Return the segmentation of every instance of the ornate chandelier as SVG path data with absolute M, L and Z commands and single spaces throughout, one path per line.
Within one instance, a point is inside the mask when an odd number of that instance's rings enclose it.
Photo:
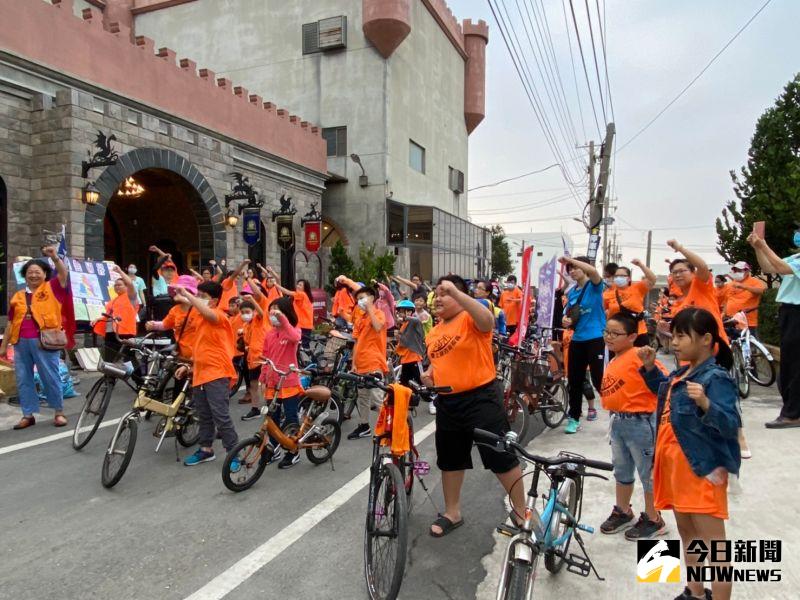
M 140 196 L 144 193 L 145 189 L 143 186 L 132 177 L 127 177 L 116 193 L 120 196 L 135 198 Z

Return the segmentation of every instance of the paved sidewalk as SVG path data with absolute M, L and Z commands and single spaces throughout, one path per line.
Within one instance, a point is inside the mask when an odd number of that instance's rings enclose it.
M 741 477 L 741 493 L 729 496 L 730 519 L 727 524 L 728 538 L 755 540 L 770 538 L 782 539 L 782 562 L 778 564 L 751 565 L 747 567 L 782 569 L 782 581 L 778 583 L 734 583 L 733 598 L 786 600 L 800 597 L 800 520 L 796 517 L 800 487 L 796 479 L 800 430 L 767 430 L 762 424 L 778 415 L 781 400 L 774 388 L 766 389 L 753 386 L 751 398 L 743 401 L 745 429 L 754 457 L 744 462 Z M 682 592 L 683 584 L 640 584 L 636 582 L 636 545 L 624 539 L 621 534 L 607 536 L 599 532 L 599 526 L 608 515 L 614 503 L 614 483 L 589 477 L 585 482 L 582 522 L 597 529 L 595 535 L 583 534 L 587 549 L 599 573 L 606 581 L 598 581 L 594 576 L 584 578 L 564 570 L 553 577 L 539 561 L 534 598 L 580 598 L 670 600 Z M 536 454 L 553 455 L 563 448 L 591 458 L 610 461 L 610 448 L 606 439 L 608 415 L 602 410 L 600 418 L 592 423 L 583 422 L 583 429 L 577 435 L 565 436 L 562 429 L 545 431 L 528 446 Z M 494 600 L 502 556 L 509 538 L 495 534 L 495 551 L 482 560 L 488 576 L 477 589 L 478 600 Z M 663 515 L 669 527 L 666 539 L 680 539 L 670 511 Z M 643 509 L 643 499 L 638 481 L 632 507 L 637 513 Z

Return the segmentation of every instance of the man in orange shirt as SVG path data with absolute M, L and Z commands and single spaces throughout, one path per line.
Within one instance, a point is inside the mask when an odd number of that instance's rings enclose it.
M 731 282 L 727 286 L 726 301 L 721 312 L 728 317 L 733 317 L 738 311 L 746 311 L 747 320 L 751 335 L 757 336 L 758 318 L 758 309 L 761 298 L 767 287 L 763 281 L 752 276 L 750 265 L 744 261 L 739 261 L 732 267 Z
M 374 305 L 378 294 L 372 287 L 364 286 L 355 293 L 357 307 L 354 313 L 353 334 L 356 341 L 353 352 L 353 372 L 362 375 L 377 373 L 384 375 L 388 372 L 386 351 L 387 345 L 387 335 L 386 320 L 382 311 Z M 360 421 L 357 427 L 348 435 L 348 439 L 353 440 L 371 436 L 369 417 L 371 406 L 382 404 L 382 391 L 376 388 L 369 390 L 359 388 L 358 393 L 357 406 Z
M 227 315 L 219 306 L 223 291 L 220 284 L 210 281 L 199 284 L 197 296 L 193 295 L 180 286 L 176 286 L 176 296 L 189 303 L 203 318 L 198 327 L 193 354 L 192 393 L 194 406 L 198 416 L 200 432 L 198 450 L 184 461 L 185 466 L 192 466 L 205 462 L 213 461 L 216 457 L 212 446 L 216 432 L 220 433 L 225 450 L 229 451 L 238 443 L 238 437 L 229 413 L 229 392 L 231 381 L 237 377 L 233 367 L 234 333 Z M 234 473 L 241 467 L 235 457 L 231 469 Z M 185 370 L 179 374 L 185 375 Z
M 715 296 L 721 312 L 724 314 L 724 307 L 727 300 L 728 290 L 726 277 L 723 275 L 717 275 L 714 280 L 715 290 Z
M 515 332 L 519 324 L 523 294 L 517 285 L 517 279 L 513 274 L 506 278 L 505 289 L 501 292 L 498 304 L 504 312 L 506 316 L 506 320 L 507 332 L 509 336 Z

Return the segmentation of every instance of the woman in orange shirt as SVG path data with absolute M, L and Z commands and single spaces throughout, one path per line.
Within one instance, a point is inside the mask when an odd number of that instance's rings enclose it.
M 105 313 L 113 317 L 114 320 L 102 317 L 92 322 L 94 334 L 104 336 L 104 350 L 105 360 L 110 361 L 115 359 L 120 351 L 121 347 L 118 341 L 117 336 L 121 339 L 129 339 L 135 337 L 137 329 L 138 294 L 132 281 L 119 266 L 115 265 L 111 268 L 118 276 L 114 283 L 114 290 L 117 296 L 105 304 Z
M 502 388 L 497 380 L 492 352 L 493 312 L 468 295 L 466 282 L 460 276 L 450 275 L 439 279 L 436 290 L 436 312 L 442 321 L 429 332 L 426 341 L 430 366 L 422 376 L 424 385 L 448 387 L 453 391 L 436 397 L 436 434 L 437 465 L 442 473 L 442 487 L 446 508 L 433 523 L 429 531 L 433 537 L 442 537 L 463 524 L 461 509 L 461 490 L 466 470 L 472 468 L 473 430 L 477 427 L 503 436 L 510 429 L 503 409 Z M 477 446 L 484 468 L 492 470 L 511 497 L 515 523 L 524 518 L 525 496 L 521 482 L 522 472 L 517 457 L 506 453 L 499 453 L 483 446 Z
M 655 351 L 648 346 L 637 350 L 644 365 L 642 372 L 649 389 L 660 392 L 656 418 L 657 428 L 653 476 L 655 508 L 659 510 L 672 509 L 685 550 L 687 568 L 702 568 L 697 554 L 688 552 L 692 540 L 702 539 L 712 549 L 712 541 L 726 539 L 724 520 L 728 519 L 727 488 L 729 474 L 738 474 L 741 463 L 738 435 L 741 419 L 737 409 L 738 393 L 729 373 L 732 362 L 732 350 L 722 338 L 715 316 L 705 309 L 687 308 L 678 313 L 672 323 L 672 346 L 678 359 L 686 364 L 667 377 L 655 367 Z M 713 599 L 729 600 L 731 594 L 731 584 L 715 581 L 712 585 Z M 684 594 L 685 598 L 703 598 L 705 591 L 701 583 L 689 582 Z M 712 553 L 709 557 L 709 566 L 725 568 L 727 564 L 714 563 Z

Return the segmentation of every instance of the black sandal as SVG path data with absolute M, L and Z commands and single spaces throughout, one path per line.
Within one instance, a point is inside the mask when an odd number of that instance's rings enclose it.
M 441 533 L 437 533 L 430 529 L 429 532 L 432 537 L 439 538 L 443 537 L 464 524 L 463 518 L 457 522 L 452 521 L 444 515 L 439 514 L 437 520 L 432 523 L 431 527 L 437 526 L 442 530 Z

